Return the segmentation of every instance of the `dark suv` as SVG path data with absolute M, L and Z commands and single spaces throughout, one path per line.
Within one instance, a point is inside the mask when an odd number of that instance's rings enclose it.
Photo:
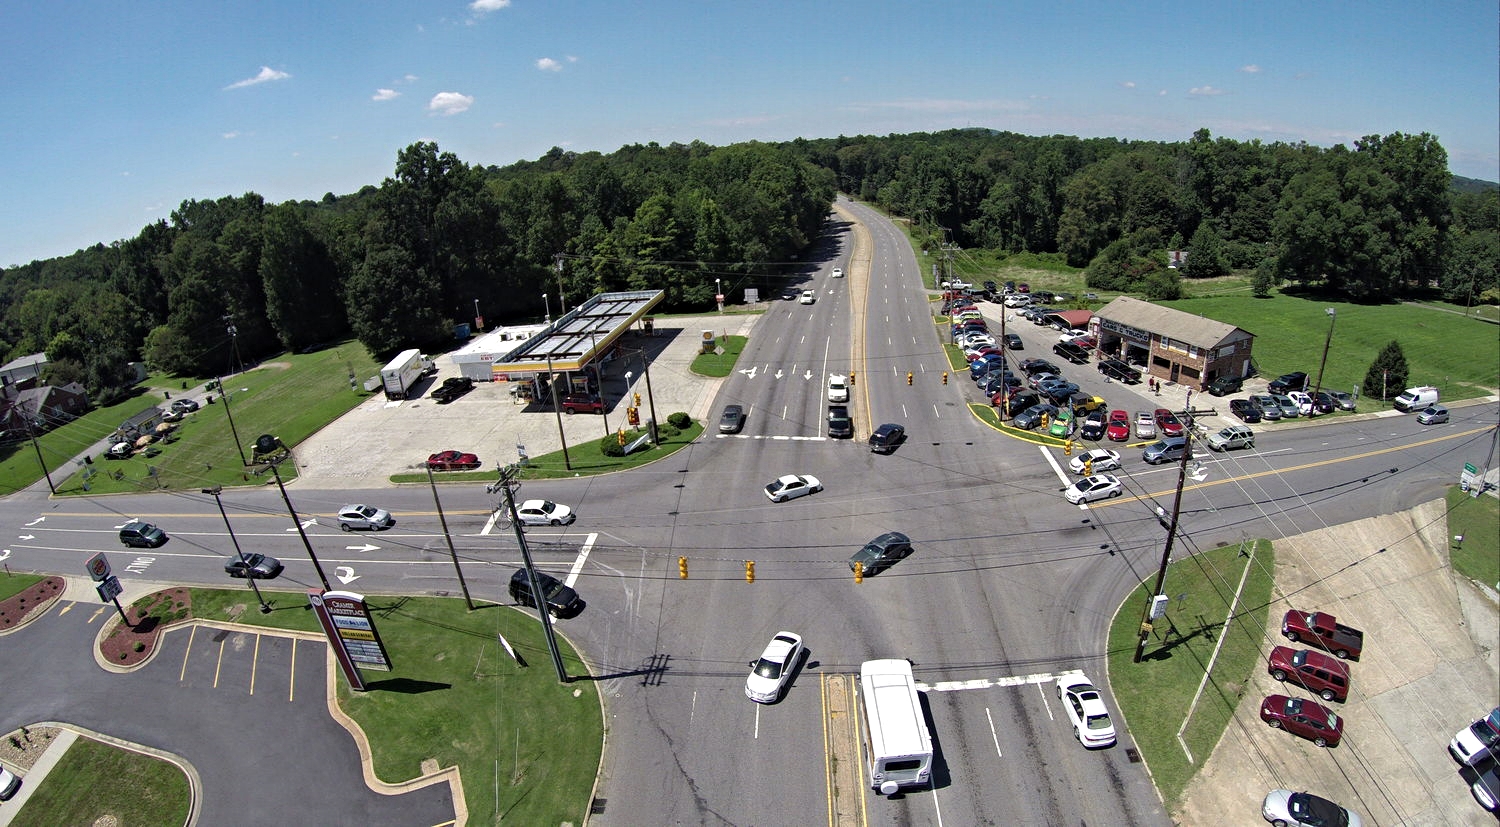
M 555 617 L 573 617 L 582 611 L 584 604 L 574 589 L 566 585 L 553 576 L 537 570 L 535 573 L 538 584 L 545 597 L 548 612 Z M 512 599 L 522 605 L 533 607 L 537 605 L 532 593 L 526 570 L 521 568 L 515 572 L 510 580 L 508 591 Z
M 1141 381 L 1141 372 L 1120 359 L 1110 359 L 1099 362 L 1098 370 L 1106 376 L 1128 384 L 1133 384 Z
M 126 547 L 147 548 L 157 548 L 165 544 L 169 538 L 163 530 L 153 524 L 137 521 L 132 521 L 119 530 L 119 539 Z
M 473 380 L 467 377 L 452 377 L 443 381 L 441 385 L 431 393 L 431 397 L 437 404 L 446 404 L 458 398 L 472 390 L 474 386 Z
M 888 568 L 896 562 L 910 555 L 913 550 L 908 536 L 898 532 L 888 532 L 872 540 L 852 556 L 849 561 L 851 571 L 855 570 L 857 564 L 862 564 L 862 574 L 873 575 Z
M 603 414 L 605 410 L 605 405 L 599 397 L 586 395 L 567 395 L 562 398 L 561 405 L 564 413 L 571 415 L 577 412 Z
M 1307 384 L 1307 375 L 1303 372 L 1293 372 L 1281 376 L 1269 383 L 1269 392 L 1275 394 L 1284 394 L 1289 391 L 1300 391 L 1305 389 Z
M 1211 381 L 1208 387 L 1208 392 L 1214 396 L 1224 396 L 1230 394 L 1239 392 L 1242 387 L 1242 379 L 1230 376 L 1220 376 Z

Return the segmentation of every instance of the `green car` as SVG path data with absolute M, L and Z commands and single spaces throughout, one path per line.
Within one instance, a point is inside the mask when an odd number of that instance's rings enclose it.
M 1073 414 L 1065 408 L 1058 411 L 1049 428 L 1049 434 L 1058 437 L 1067 437 L 1072 429 Z

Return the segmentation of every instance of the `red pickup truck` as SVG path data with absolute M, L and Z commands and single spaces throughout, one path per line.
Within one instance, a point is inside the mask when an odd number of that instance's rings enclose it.
M 1362 650 L 1364 635 L 1362 631 L 1337 623 L 1334 616 L 1326 613 L 1291 610 L 1285 614 L 1281 629 L 1282 634 L 1292 642 L 1305 642 L 1332 653 L 1342 659 L 1358 659 Z

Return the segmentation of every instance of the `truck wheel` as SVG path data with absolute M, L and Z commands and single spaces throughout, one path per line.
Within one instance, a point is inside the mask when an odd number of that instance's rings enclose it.
M 1278 681 L 1284 682 L 1287 678 L 1287 674 L 1284 670 L 1276 669 L 1271 672 L 1272 677 Z
M 1326 701 L 1333 701 L 1336 699 L 1336 695 L 1332 690 L 1326 689 L 1320 692 L 1320 697 Z
M 1335 656 L 1341 659 L 1349 659 L 1349 653 L 1347 649 L 1339 649 L 1334 652 Z
M 1295 643 L 1301 641 L 1298 633 L 1294 631 L 1287 631 L 1285 636 L 1286 636 L 1288 640 Z

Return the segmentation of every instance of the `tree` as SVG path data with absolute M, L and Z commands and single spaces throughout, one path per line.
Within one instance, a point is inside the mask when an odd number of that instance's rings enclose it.
M 1363 381 L 1362 392 L 1364 396 L 1385 400 L 1400 393 L 1405 389 L 1408 376 L 1408 364 L 1398 340 L 1393 340 L 1382 349 L 1368 370 Z
M 1269 296 L 1272 289 L 1278 281 L 1276 258 L 1265 258 L 1256 266 L 1252 278 L 1252 295 L 1257 298 L 1264 298 Z
M 1194 232 L 1188 250 L 1188 257 L 1182 274 L 1189 278 L 1210 278 L 1227 275 L 1229 270 L 1222 241 L 1211 225 L 1205 222 Z

